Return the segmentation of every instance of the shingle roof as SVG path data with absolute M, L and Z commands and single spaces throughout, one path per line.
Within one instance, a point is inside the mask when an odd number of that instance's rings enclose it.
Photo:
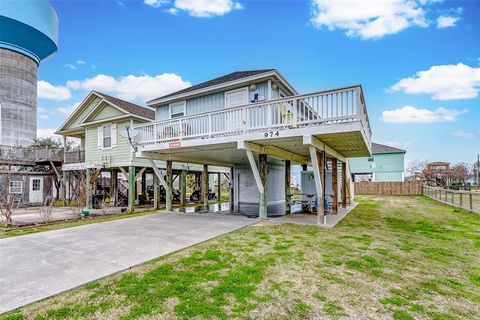
M 385 145 L 377 143 L 372 142 L 372 154 L 391 153 L 406 153 L 406 150 L 401 149 Z
M 213 86 L 233 81 L 248 77 L 267 72 L 276 71 L 275 69 L 261 69 L 259 70 L 236 71 L 226 75 L 212 79 L 190 87 L 168 94 L 152 100 L 150 101 L 167 98 L 201 89 L 207 88 Z
M 155 111 L 149 108 L 134 104 L 124 100 L 117 98 L 111 96 L 97 91 L 93 91 L 102 97 L 109 102 L 131 114 L 146 118 L 153 120 L 155 119 Z

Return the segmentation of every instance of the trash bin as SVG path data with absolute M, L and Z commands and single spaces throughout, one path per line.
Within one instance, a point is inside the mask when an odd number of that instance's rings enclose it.
M 101 205 L 103 200 L 103 195 L 94 195 L 92 198 L 92 207 L 95 209 L 101 209 Z

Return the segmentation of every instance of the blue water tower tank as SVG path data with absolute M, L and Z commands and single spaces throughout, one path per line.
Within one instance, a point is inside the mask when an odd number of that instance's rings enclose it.
M 29 146 L 36 137 L 37 127 L 37 70 L 40 62 L 57 51 L 58 35 L 58 19 L 56 11 L 48 0 L 0 0 L 0 145 L 20 146 Z

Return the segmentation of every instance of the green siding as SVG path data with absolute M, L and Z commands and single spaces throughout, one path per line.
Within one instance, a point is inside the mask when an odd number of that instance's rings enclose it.
M 97 97 L 95 97 L 87 106 L 83 108 L 83 110 L 70 121 L 64 130 L 69 129 L 77 128 L 84 118 L 94 109 L 97 104 L 101 99 Z
M 85 162 L 87 166 L 98 166 L 105 165 L 106 167 L 115 166 L 119 164 L 123 165 L 130 164 L 130 154 L 131 152 L 130 145 L 127 139 L 121 136 L 120 133 L 126 126 L 130 126 L 130 120 L 123 119 L 116 121 L 106 122 L 99 124 L 88 126 L 84 129 L 86 133 L 85 138 Z M 100 149 L 97 147 L 98 143 L 98 127 L 108 123 L 117 124 L 117 142 L 116 146 L 110 149 Z M 148 161 L 144 159 L 139 159 L 134 157 L 134 165 L 149 165 Z M 138 121 L 132 122 L 135 124 L 143 123 Z
M 100 109 L 94 116 L 90 117 L 89 121 L 93 121 L 106 119 L 123 115 L 126 113 L 115 108 L 104 102 L 101 104 Z
M 350 168 L 350 172 L 359 174 L 364 173 L 375 173 L 375 181 L 402 181 L 402 174 L 404 171 L 404 153 L 394 153 L 390 154 L 373 154 L 374 162 L 374 166 L 372 169 L 372 162 L 368 162 L 368 157 L 353 158 L 349 158 Z
M 397 172 L 376 172 L 375 175 L 375 181 L 378 182 L 386 182 L 403 181 L 403 179 L 402 172 Z

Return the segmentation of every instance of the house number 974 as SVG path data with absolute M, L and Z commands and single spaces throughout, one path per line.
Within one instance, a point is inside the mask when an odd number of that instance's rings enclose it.
M 265 132 L 264 135 L 265 138 L 276 136 L 277 138 L 279 135 L 279 131 L 268 131 L 270 132 Z

